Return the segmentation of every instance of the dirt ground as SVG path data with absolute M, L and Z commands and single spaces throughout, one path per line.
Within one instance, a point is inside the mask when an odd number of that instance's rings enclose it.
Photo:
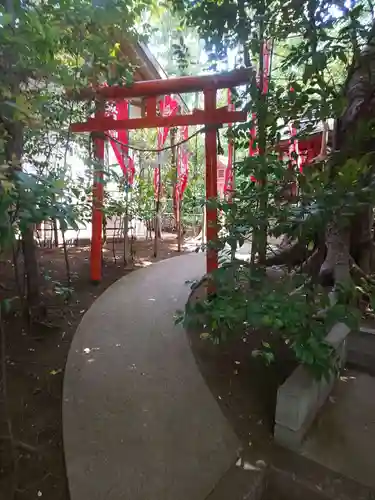
M 214 396 L 242 443 L 243 450 L 255 448 L 258 444 L 267 449 L 273 442 L 273 431 L 277 392 L 278 388 L 292 372 L 297 365 L 294 355 L 282 339 L 278 337 L 266 328 L 239 332 L 235 331 L 228 335 L 226 341 L 216 344 L 201 334 L 202 328 L 197 327 L 186 329 L 194 356 L 201 372 Z M 262 342 L 268 342 L 272 347 L 275 354 L 275 360 L 268 366 L 261 357 L 254 357 L 253 352 L 262 348 Z M 204 280 L 192 291 L 189 300 L 191 306 L 202 300 L 206 295 L 207 289 Z
M 233 331 L 233 337 L 218 345 L 213 344 L 209 339 L 202 339 L 202 331 L 192 329 L 187 332 L 197 364 L 212 393 L 242 443 L 241 456 L 251 464 L 258 460 L 276 467 L 287 480 L 283 485 L 285 490 L 279 498 L 323 498 L 313 490 L 316 485 L 324 485 L 324 491 L 330 494 L 324 498 L 361 498 L 356 489 L 359 485 L 350 481 L 351 473 L 347 477 L 334 475 L 339 468 L 322 466 L 323 462 L 319 460 L 315 462 L 298 454 L 275 445 L 273 438 L 274 421 L 277 392 L 278 388 L 294 370 L 297 364 L 292 353 L 282 341 L 277 339 L 266 329 L 237 334 Z M 367 339 L 359 335 L 349 339 L 348 350 L 348 366 L 359 368 L 368 373 L 368 366 L 373 365 L 375 354 L 375 343 L 372 335 Z M 275 350 L 275 360 L 269 367 L 261 359 L 252 357 L 253 350 L 261 347 L 262 341 L 270 342 Z M 234 497 L 240 486 L 234 475 L 228 486 Z M 291 495 L 297 477 L 299 484 L 306 488 L 301 495 Z M 202 285 L 192 293 L 190 300 L 193 303 L 202 296 Z M 362 498 L 373 498 L 373 493 L 367 493 Z M 373 455 L 370 454 L 370 464 Z
M 252 351 L 261 347 L 261 342 L 268 338 L 269 334 L 259 329 L 237 337 L 232 340 L 215 346 L 210 340 L 202 340 L 198 331 L 188 331 L 192 349 L 199 367 L 214 396 L 242 442 L 244 448 L 255 446 L 259 444 L 263 447 L 272 442 L 277 390 L 297 365 L 290 351 L 280 342 L 276 349 L 277 354 L 275 362 L 268 366 L 259 358 L 253 358 Z
M 208 339 L 202 339 L 202 333 L 198 330 L 191 329 L 187 331 L 194 356 L 202 374 L 223 412 L 231 423 L 236 433 L 241 440 L 244 448 L 250 448 L 257 445 L 265 446 L 272 445 L 277 391 L 297 365 L 294 355 L 281 339 L 277 340 L 271 332 L 266 329 L 252 330 L 245 333 L 239 333 L 233 332 L 233 337 L 219 344 L 215 344 Z M 349 340 L 347 366 L 369 374 L 374 375 L 375 344 L 373 335 L 352 334 Z M 262 342 L 268 342 L 272 344 L 275 355 L 275 359 L 270 365 L 266 365 L 265 361 L 252 355 L 253 351 L 262 348 Z M 200 285 L 192 294 L 190 300 L 192 304 L 201 298 L 204 287 Z M 362 323 L 375 331 L 375 321 L 368 318 Z
M 33 500 L 41 498 L 48 500 L 69 500 L 63 452 L 61 403 L 64 368 L 72 337 L 83 315 L 97 297 L 116 280 L 137 268 L 149 265 L 153 262 L 177 255 L 176 235 L 167 235 L 160 244 L 158 258 L 152 258 L 153 243 L 149 241 L 135 241 L 134 246 L 134 265 L 125 268 L 122 259 L 121 244 L 108 244 L 104 251 L 103 279 L 99 285 L 92 285 L 89 280 L 89 247 L 76 247 L 68 249 L 72 280 L 72 294 L 69 301 L 65 301 L 66 272 L 63 251 L 59 249 L 40 249 L 41 282 L 48 318 L 32 324 L 29 331 L 17 311 L 3 321 L 6 345 L 1 354 L 5 355 L 6 373 L 6 399 L 3 390 L 0 394 L 0 500 Z M 4 260 L 0 262 L 0 293 L 3 298 L 16 296 L 14 284 L 12 262 Z M 13 436 L 14 447 L 10 446 L 9 434 Z M 115 250 L 116 262 L 112 255 Z M 63 294 L 57 296 L 56 291 Z

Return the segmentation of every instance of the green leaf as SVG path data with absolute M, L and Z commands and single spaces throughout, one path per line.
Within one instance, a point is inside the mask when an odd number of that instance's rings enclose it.
M 0 304 L 1 304 L 1 309 L 3 313 L 5 315 L 9 313 L 11 309 L 11 300 L 9 299 L 3 299 Z

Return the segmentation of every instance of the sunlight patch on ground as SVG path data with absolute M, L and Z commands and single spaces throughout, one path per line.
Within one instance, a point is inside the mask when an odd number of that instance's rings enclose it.
M 139 265 L 142 267 L 147 267 L 153 264 L 153 262 L 148 260 L 142 259 L 140 260 L 139 261 Z

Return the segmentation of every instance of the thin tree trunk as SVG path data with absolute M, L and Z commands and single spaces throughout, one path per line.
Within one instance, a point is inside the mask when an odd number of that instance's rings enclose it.
M 171 166 L 173 174 L 172 178 L 173 186 L 173 201 L 174 211 L 175 223 L 177 234 L 177 251 L 181 253 L 181 203 L 179 190 L 178 183 L 177 156 L 176 146 L 175 145 L 176 129 L 172 127 L 170 136 L 171 146 Z
M 66 230 L 62 229 L 62 235 L 63 247 L 65 264 L 66 270 L 67 286 L 70 287 L 71 285 L 71 276 L 70 267 L 68 250 L 67 248 L 65 236 L 65 231 Z
M 129 240 L 128 236 L 129 226 L 129 219 L 128 210 L 126 207 L 126 212 L 124 216 L 124 238 L 123 242 L 124 246 L 123 250 L 124 252 L 124 257 L 123 261 L 125 266 L 128 264 L 129 250 Z
M 258 249 L 258 236 L 257 232 L 254 227 L 251 237 L 251 244 L 250 261 L 250 265 L 251 269 L 254 269 L 256 260 L 256 257 Z M 257 201 L 256 206 L 256 211 L 258 214 L 259 206 L 259 201 Z
M 114 222 L 114 231 L 112 241 L 112 252 L 115 264 L 117 260 L 116 257 L 115 244 L 116 240 L 115 235 L 116 237 L 116 223 L 117 219 L 115 217 Z
M 18 264 L 20 246 L 18 240 L 14 239 L 12 243 L 12 255 L 13 261 L 14 275 L 16 286 L 17 293 L 19 297 L 21 305 L 21 310 L 24 311 L 25 309 L 25 303 L 24 305 L 25 297 L 25 291 L 20 281 L 19 262 Z M 17 247 L 15 246 L 16 244 L 17 242 Z
M 158 188 L 156 204 L 155 212 L 154 227 L 155 234 L 154 243 L 154 256 L 156 259 L 158 252 L 158 242 L 161 237 L 160 211 L 161 203 L 161 188 L 162 184 L 161 179 L 161 172 L 160 155 L 159 153 L 158 164 L 158 176 L 159 174 L 158 181 Z
M 2 314 L 1 305 L 0 308 L 0 363 L 1 387 L 1 396 L 0 400 L 2 403 L 3 411 L 1 412 L 4 422 L 6 435 L 9 441 L 9 452 L 5 454 L 10 458 L 13 470 L 8 493 L 2 492 L 8 500 L 12 500 L 15 498 L 17 489 L 19 468 L 18 466 L 19 458 L 16 447 L 13 430 L 8 390 L 7 374 L 7 354 L 6 349 L 7 343 L 5 327 Z M 0 427 L 2 433 L 2 424 Z
M 40 293 L 39 284 L 39 268 L 38 264 L 36 246 L 34 238 L 34 225 L 30 225 L 22 230 L 22 248 L 24 256 L 24 267 L 26 276 L 27 294 L 27 299 L 29 307 L 35 306 L 38 302 Z M 23 143 L 23 129 L 22 124 L 18 122 L 15 122 L 9 126 L 10 136 L 6 148 L 7 159 L 10 164 L 12 164 L 15 158 L 19 163 L 13 167 L 16 171 L 22 168 L 20 164 L 22 155 Z
M 57 220 L 55 217 L 52 221 L 54 237 L 54 245 L 57 249 L 59 245 L 58 225 Z
M 36 247 L 34 239 L 34 232 L 32 226 L 29 226 L 22 231 L 22 246 L 24 258 L 24 264 L 26 277 L 27 293 L 27 300 L 29 307 L 35 306 L 38 302 L 39 298 L 39 266 L 38 264 Z
M 22 230 L 22 248 L 24 256 L 24 267 L 26 276 L 27 290 L 27 300 L 30 307 L 36 305 L 39 299 L 39 269 L 37 257 L 36 246 L 34 238 L 34 226 L 30 225 Z M 6 156 L 8 163 L 12 166 L 14 171 L 21 170 L 21 161 L 23 149 L 23 128 L 22 123 L 15 121 L 8 125 L 7 129 L 9 136 L 6 145 Z

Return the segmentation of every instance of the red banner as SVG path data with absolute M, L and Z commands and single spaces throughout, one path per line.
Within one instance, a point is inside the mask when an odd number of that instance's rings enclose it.
M 178 102 L 170 96 L 166 95 L 159 103 L 159 107 L 161 116 L 174 116 L 178 111 Z M 161 149 L 165 142 L 169 131 L 169 127 L 165 127 L 163 128 L 158 128 L 158 149 Z
M 127 181 L 130 187 L 131 186 L 132 186 L 134 182 L 135 172 L 135 167 L 134 158 L 128 155 L 124 160 L 125 166 L 127 173 Z
M 129 154 L 129 148 L 127 147 L 129 138 L 129 132 L 126 130 L 121 130 L 119 131 L 110 131 L 109 134 L 111 138 L 110 141 L 112 147 L 117 161 L 125 177 L 127 183 L 131 186 L 134 181 L 135 172 L 134 159 Z M 124 120 L 129 118 L 129 101 L 122 101 L 117 103 L 114 110 L 105 114 L 110 115 L 117 120 Z
M 170 96 L 164 96 L 164 98 L 160 100 L 159 105 L 160 114 L 163 116 L 172 116 L 178 113 L 178 102 Z M 160 172 L 161 154 L 159 151 L 157 160 L 158 164 L 154 169 L 154 188 L 155 198 L 158 198 L 159 194 L 160 178 Z M 157 128 L 157 147 L 159 150 L 163 148 L 169 132 L 169 127 Z
M 261 85 L 262 91 L 263 94 L 267 94 L 269 87 L 269 80 L 271 57 L 272 45 L 272 41 L 268 40 L 263 43 L 262 53 L 263 63 L 263 71 L 262 75 L 258 74 L 257 81 L 257 86 Z M 252 113 L 252 120 L 253 124 L 250 131 L 249 152 L 249 156 L 255 156 L 259 154 L 258 146 L 255 147 L 254 145 L 257 133 L 256 126 L 256 114 Z

